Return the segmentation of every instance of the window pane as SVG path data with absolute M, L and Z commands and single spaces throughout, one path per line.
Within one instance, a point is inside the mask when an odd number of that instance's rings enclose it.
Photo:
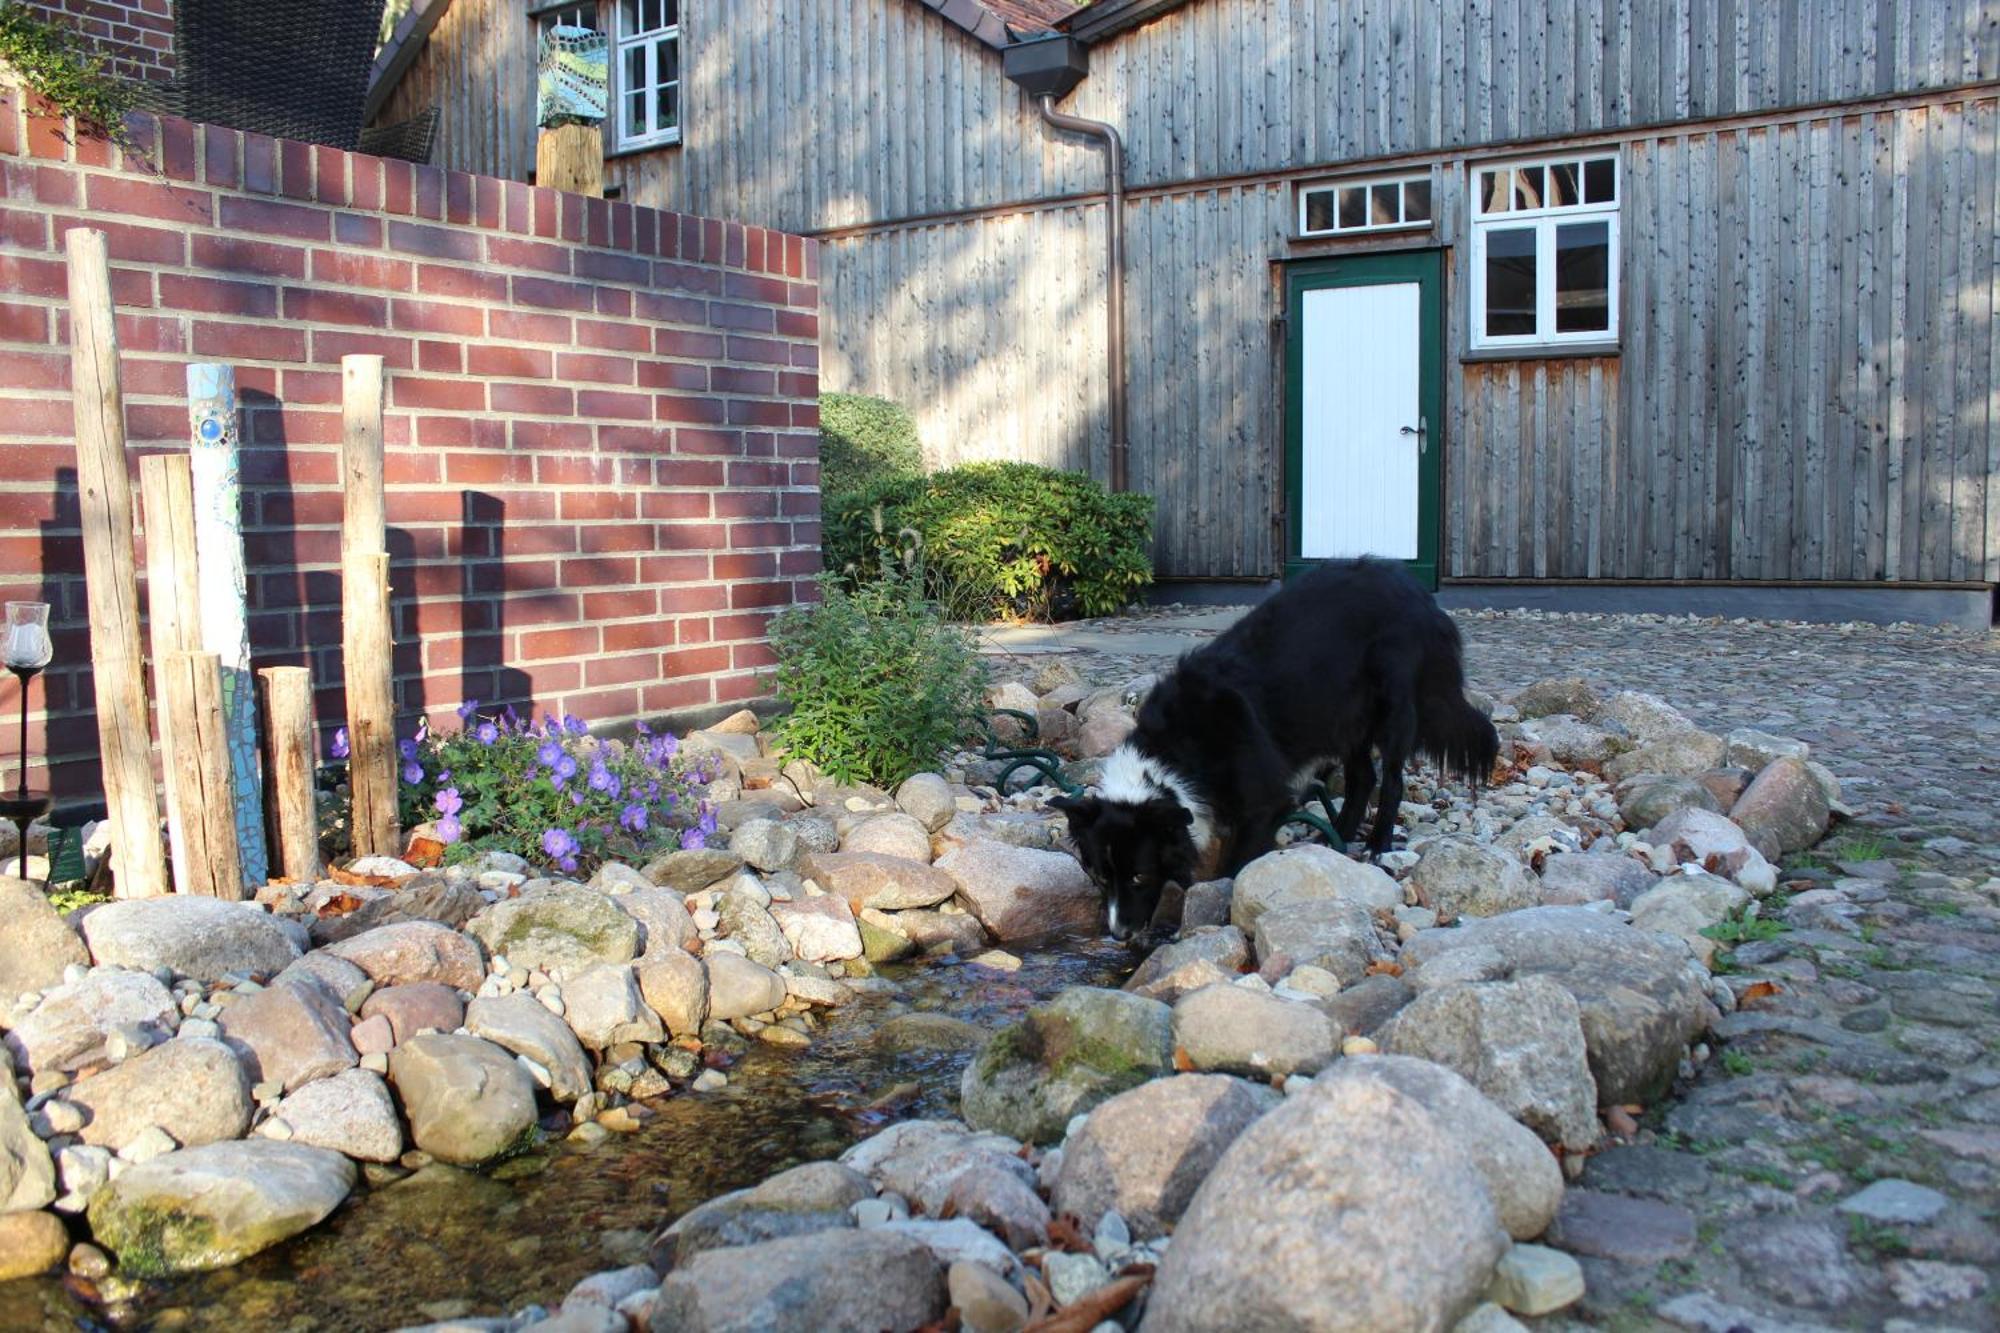
M 1431 182 L 1427 179 L 1418 179 L 1405 182 L 1403 188 L 1403 212 L 1405 222 L 1428 222 L 1431 218 Z
M 639 137 L 650 131 L 646 115 L 646 97 L 649 84 L 646 68 L 646 49 L 643 45 L 626 48 L 622 86 L 626 91 L 626 110 L 625 131 L 626 137 Z
M 1556 331 L 1561 332 L 1609 331 L 1609 223 L 1602 221 L 1559 225 L 1556 230 Z
M 1318 232 L 1331 230 L 1334 226 L 1334 192 L 1330 190 L 1313 190 L 1305 193 L 1304 203 L 1305 231 Z
M 1543 185 L 1543 167 L 1535 166 L 1518 167 L 1514 170 L 1515 192 L 1514 207 L 1518 210 L 1543 207 L 1544 190 Z
M 679 123 L 678 108 L 679 84 L 672 84 L 661 90 L 659 101 L 660 119 L 659 128 L 663 130 L 677 128 Z
M 1339 215 L 1338 224 L 1340 228 L 1358 228 L 1366 225 L 1366 187 L 1341 187 L 1339 194 Z
M 1572 206 L 1582 202 L 1578 186 L 1579 163 L 1565 162 L 1550 165 L 1548 183 L 1549 195 L 1547 205 L 1553 207 Z
M 678 25 L 678 5 L 677 0 L 665 0 L 664 11 L 664 20 L 666 25 L 673 26 Z
M 678 53 L 678 40 L 667 39 L 657 43 L 658 79 L 662 85 L 679 82 Z
M 1536 334 L 1536 230 L 1530 227 L 1489 228 L 1485 234 L 1485 267 L 1486 333 L 1489 337 L 1531 335 Z
M 1511 194 L 1511 173 L 1505 169 L 1497 170 L 1485 170 L 1480 173 L 1480 190 L 1481 210 L 1485 212 L 1504 212 L 1509 210 Z
M 1393 225 L 1400 222 L 1399 185 L 1393 182 L 1371 186 L 1370 225 Z
M 1615 184 L 1615 158 L 1599 158 L 1585 162 L 1585 201 L 1589 203 L 1604 203 L 1615 202 L 1616 195 Z

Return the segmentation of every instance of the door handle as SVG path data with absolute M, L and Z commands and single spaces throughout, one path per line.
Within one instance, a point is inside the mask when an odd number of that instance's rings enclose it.
M 1417 426 L 1404 426 L 1399 429 L 1399 434 L 1406 436 L 1416 436 L 1419 442 L 1420 454 L 1427 452 L 1427 418 L 1421 416 Z

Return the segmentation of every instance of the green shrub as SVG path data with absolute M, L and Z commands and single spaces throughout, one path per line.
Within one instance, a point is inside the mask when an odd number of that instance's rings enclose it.
M 977 727 L 986 688 L 986 671 L 969 633 L 948 623 L 937 606 L 922 596 L 918 577 L 894 573 L 852 589 L 833 577 L 821 578 L 821 604 L 789 608 L 772 621 L 769 640 L 777 658 L 775 691 L 792 709 L 777 722 L 775 732 L 790 754 L 808 760 L 839 781 L 866 780 L 887 788 L 930 766 Z
M 820 398 L 821 488 L 825 495 L 845 495 L 896 477 L 915 477 L 923 472 L 921 446 L 915 422 L 907 410 L 894 402 L 864 395 L 829 393 Z
M 921 551 L 927 593 L 968 615 L 1061 619 L 1116 612 L 1152 580 L 1149 547 L 1154 500 L 1148 495 L 1112 494 L 1084 475 L 1023 463 L 975 463 L 925 477 L 890 479 L 851 496 L 828 495 L 824 516 L 828 566 L 862 580 L 881 570 L 907 564 L 910 551 Z
M 137 87 L 105 71 L 105 57 L 89 50 L 83 38 L 72 29 L 46 22 L 13 0 L 0 0 L 0 61 L 13 68 L 25 85 L 48 101 L 60 114 L 73 118 L 80 133 L 132 147 L 123 118 L 137 103 Z

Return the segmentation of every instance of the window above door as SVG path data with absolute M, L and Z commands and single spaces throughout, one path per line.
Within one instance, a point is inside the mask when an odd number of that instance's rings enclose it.
M 1307 238 L 1412 230 L 1429 230 L 1433 224 L 1433 191 L 1431 174 L 1427 173 L 1304 182 L 1297 187 L 1297 236 Z
M 1473 351 L 1531 350 L 1589 344 L 1616 344 L 1618 330 L 1620 170 L 1615 151 L 1473 165 L 1470 169 L 1472 271 L 1470 326 Z

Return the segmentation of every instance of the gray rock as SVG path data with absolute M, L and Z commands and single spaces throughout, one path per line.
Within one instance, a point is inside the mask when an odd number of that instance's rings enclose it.
M 952 952 L 962 954 L 976 953 L 986 946 L 986 933 L 978 918 L 967 912 L 918 909 L 888 913 L 868 909 L 863 915 L 879 926 L 901 936 L 926 953 Z
M 1642 895 L 1631 904 L 1631 925 L 1636 928 L 1681 938 L 1704 967 L 1711 966 L 1720 943 L 1700 932 L 1716 925 L 1751 901 L 1749 893 L 1728 880 L 1712 874 L 1672 876 Z
M 1418 1101 L 1441 1124 L 1450 1129 L 1486 1183 L 1502 1227 L 1517 1241 L 1540 1236 L 1552 1221 L 1563 1197 L 1563 1175 L 1555 1157 L 1537 1137 L 1457 1073 L 1431 1061 L 1393 1055 L 1362 1055 L 1343 1060 L 1318 1078 L 1321 1083 L 1352 1080 L 1381 1082 Z
M 1027 1325 L 1029 1309 L 1026 1299 L 996 1271 L 979 1264 L 961 1261 L 952 1264 L 948 1270 L 947 1283 L 950 1302 L 959 1312 L 963 1327 L 970 1333 L 1017 1333 Z
M 1404 979 L 1419 991 L 1430 985 L 1425 976 L 1435 971 L 1459 979 L 1507 979 L 1541 974 L 1562 985 L 1578 1002 L 1590 1067 L 1601 1103 L 1650 1102 L 1671 1082 L 1684 1049 L 1706 1026 L 1712 1014 L 1703 977 L 1680 941 L 1633 929 L 1586 907 L 1541 907 L 1465 923 L 1456 929 L 1423 931 L 1403 950 Z M 1465 968 L 1455 967 L 1451 955 L 1463 952 Z
M 1509 701 L 1522 718 L 1538 718 L 1553 715 L 1571 715 L 1586 719 L 1599 717 L 1603 704 L 1594 690 L 1581 676 L 1541 679 L 1516 692 Z
M 895 798 L 900 809 L 923 824 L 928 831 L 935 832 L 943 828 L 957 812 L 955 795 L 944 778 L 934 773 L 919 773 L 906 780 L 897 790 Z
M 568 972 L 600 964 L 620 964 L 630 961 L 639 951 L 639 924 L 601 891 L 581 887 L 535 889 L 494 904 L 469 922 L 465 931 L 486 946 L 487 951 L 526 968 Z
M 389 1056 L 389 1079 L 406 1112 L 415 1145 L 443 1163 L 471 1166 L 489 1161 L 517 1147 L 537 1121 L 534 1082 L 510 1052 L 480 1038 L 450 1034 L 430 1034 L 402 1043 Z
M 1526 1326 L 1515 1319 L 1498 1305 L 1489 1301 L 1478 1306 L 1454 1325 L 1451 1333 L 1528 1333 Z
M 1597 901 L 1610 901 L 1622 908 L 1630 907 L 1632 901 L 1659 882 L 1657 876 L 1638 860 L 1628 856 L 1587 852 L 1583 853 L 1559 853 L 1549 856 L 1542 865 L 1538 897 L 1543 905 L 1582 905 Z
M 1884 1266 L 1891 1292 L 1902 1306 L 1913 1309 L 1945 1308 L 1973 1301 L 1984 1295 L 1990 1284 L 1988 1273 L 1978 1267 L 1921 1259 L 1897 1259 Z
M 301 954 L 291 935 L 270 914 L 253 905 L 194 895 L 172 895 L 107 903 L 86 912 L 81 919 L 82 936 L 97 964 L 149 972 L 163 965 L 178 974 L 215 982 L 231 972 L 271 975 L 281 970 Z
M 479 946 L 473 939 L 434 922 L 412 921 L 378 927 L 329 946 L 326 952 L 357 965 L 378 986 L 430 980 L 467 991 L 476 990 L 484 980 L 485 967 Z
M 1709 1183 L 1710 1173 L 1705 1161 L 1693 1154 L 1647 1145 L 1615 1146 L 1587 1158 L 1581 1183 L 1592 1190 L 1642 1196 L 1668 1202 L 1698 1195 Z
M 1694 863 L 1713 875 L 1734 876 L 1757 856 L 1744 831 L 1727 817 L 1702 809 L 1690 807 L 1673 812 L 1647 834 L 1647 840 L 1655 845 L 1669 848 L 1679 864 Z
M 922 863 L 870 853 L 814 853 L 802 860 L 801 873 L 830 892 L 842 896 L 857 914 L 866 908 L 890 911 L 929 907 L 950 898 L 959 885 L 949 873 Z
M 744 863 L 743 858 L 732 851 L 710 848 L 669 852 L 649 863 L 642 872 L 653 884 L 684 894 L 697 892 L 734 874 Z
M 466 1009 L 465 1025 L 469 1033 L 519 1055 L 524 1055 L 551 1073 L 550 1091 L 555 1101 L 569 1103 L 591 1091 L 592 1085 L 591 1063 L 569 1025 L 530 995 L 518 992 L 507 995 L 475 998 Z M 701 964 L 689 959 L 698 972 Z
M 943 1220 L 928 1218 L 898 1218 L 887 1221 L 879 1229 L 908 1236 L 922 1242 L 941 1265 L 969 1262 L 996 1269 L 1014 1267 L 1018 1262 L 1005 1244 L 968 1217 L 954 1217 Z
M 881 1023 L 874 1032 L 872 1044 L 881 1049 L 894 1052 L 929 1051 L 971 1051 L 983 1046 L 991 1034 L 980 1026 L 939 1013 L 913 1012 L 896 1016 Z
M 367 901 L 354 911 L 340 916 L 316 917 L 309 923 L 312 942 L 323 945 L 346 939 L 383 925 L 425 920 L 458 930 L 487 906 L 485 899 L 472 885 L 433 873 L 419 874 L 393 891 Z
M 154 977 L 142 972 L 106 968 L 94 970 L 77 982 L 64 984 L 51 991 L 5 1035 L 6 1044 L 17 1066 L 35 1076 L 50 1071 L 73 1071 L 104 1060 L 106 1041 L 114 1031 L 144 1030 L 160 1040 L 172 1034 L 178 1023 L 178 1012 L 171 994 Z
M 1531 866 L 1539 860 L 1551 855 L 1582 851 L 1582 838 L 1577 826 L 1548 814 L 1530 814 L 1502 832 L 1493 840 L 1492 847 L 1526 866 Z
M 350 1013 L 357 1011 L 360 1004 L 375 986 L 359 967 L 320 948 L 303 955 L 273 978 L 272 985 L 300 985 L 317 986 L 336 996 Z
M 1906 1180 L 1886 1178 L 1877 1180 L 1844 1200 L 1838 1206 L 1840 1211 L 1869 1219 L 1876 1222 L 1921 1225 L 1934 1220 L 1950 1202 L 1945 1195 L 1935 1190 Z
M 402 1127 L 389 1091 L 380 1076 L 368 1070 L 350 1069 L 299 1088 L 282 1099 L 260 1131 L 269 1135 L 272 1122 L 283 1124 L 285 1141 L 331 1150 L 362 1161 L 394 1162 L 404 1150 Z
M 747 959 L 717 950 L 707 955 L 708 1013 L 710 1020 L 723 1021 L 768 1012 L 783 1003 L 787 992 L 782 976 Z
M 592 967 L 570 978 L 563 988 L 564 1018 L 582 1045 L 598 1052 L 623 1042 L 656 1042 L 666 1036 L 658 1015 L 645 1003 L 631 967 L 605 964 Z
M 226 1267 L 303 1232 L 327 1216 L 342 1202 L 355 1183 L 355 1167 L 341 1154 L 301 1144 L 254 1139 L 181 1149 L 129 1168 L 92 1198 L 88 1215 L 95 1240 L 118 1255 L 120 1272 L 129 1277 L 146 1278 Z
M 1523 740 L 1546 749 L 1553 760 L 1565 768 L 1596 770 L 1632 744 L 1621 728 L 1615 731 L 1593 725 L 1576 716 L 1564 712 L 1535 717 L 1526 717 L 1517 727 L 1518 734 Z
M 946 1194 L 943 1214 L 967 1220 L 995 1234 L 1017 1251 L 1048 1244 L 1051 1211 L 1017 1170 L 986 1165 L 975 1165 L 957 1173 Z
M 1230 921 L 1247 935 L 1253 932 L 1264 913 L 1310 903 L 1339 902 L 1356 905 L 1366 913 L 1392 911 L 1403 904 L 1402 890 L 1387 873 L 1376 867 L 1319 844 L 1303 844 L 1263 855 L 1243 868 L 1235 879 L 1230 904 Z
M 27 1114 L 12 1093 L 11 1082 L 6 1090 L 0 1090 L 0 1215 L 45 1208 L 56 1196 L 56 1171 L 49 1150 L 34 1132 Z
M 1779 758 L 1792 758 L 1803 761 L 1810 757 L 1811 749 L 1806 742 L 1749 728 L 1731 730 L 1725 737 L 1726 747 L 1725 763 L 1742 767 L 1756 773 Z
M 879 1333 L 883 1329 L 910 1330 L 940 1318 L 947 1306 L 943 1271 L 922 1241 L 884 1229 L 837 1229 L 751 1245 L 707 1251 L 666 1277 L 651 1319 L 655 1333 Z
M 793 956 L 806 962 L 821 963 L 860 957 L 863 953 L 862 939 L 851 908 L 845 899 L 835 894 L 799 896 L 790 902 L 773 902 L 768 910 Z
M 1291 903 L 1261 913 L 1256 919 L 1252 940 L 1257 959 L 1263 963 L 1286 959 L 1290 968 L 1313 965 L 1330 973 L 1345 987 L 1362 981 L 1378 948 L 1372 915 L 1358 903 L 1337 899 Z
M 0 1006 L 11 1005 L 15 997 L 24 993 L 51 991 L 62 984 L 67 966 L 90 966 L 90 956 L 81 938 L 68 926 L 36 883 L 0 874 Z
M 932 858 L 932 844 L 930 832 L 925 823 L 908 814 L 893 813 L 873 816 L 860 820 L 847 830 L 840 843 L 843 852 L 880 854 L 928 864 Z
M 1679 1328 L 1701 1333 L 1833 1333 L 1831 1327 L 1825 1324 L 1773 1319 L 1746 1308 L 1719 1300 L 1705 1293 L 1691 1292 L 1661 1303 L 1658 1308 L 1660 1315 Z M 1914 1333 L 1914 1330 L 1898 1330 L 1892 1322 L 1885 1326 L 1885 1333 Z
M 1688 1256 L 1696 1245 L 1695 1215 L 1685 1206 L 1573 1188 L 1566 1193 L 1548 1235 L 1549 1244 L 1576 1254 L 1634 1264 L 1655 1264 Z
M 641 928 L 640 957 L 648 958 L 683 952 L 690 941 L 698 938 L 698 932 L 678 892 L 659 888 L 643 888 L 613 895 L 610 900 L 615 906 L 638 922 Z
M 1416 994 L 1399 977 L 1380 974 L 1363 978 L 1321 1002 L 1321 1006 L 1342 1030 L 1352 1035 L 1372 1036 L 1391 1018 L 1413 999 Z
M 1725 807 L 1704 783 L 1694 778 L 1641 773 L 1620 782 L 1614 792 L 1621 817 L 1629 828 L 1640 829 L 1650 828 L 1682 809 L 1698 809 L 1720 814 Z
M 354 1066 L 359 1058 L 349 1037 L 349 1015 L 338 997 L 317 981 L 302 979 L 295 984 L 275 985 L 241 997 L 221 1013 L 220 1025 L 226 1040 L 243 1060 L 253 1083 L 275 1082 L 288 1091 Z
M 996 1034 L 967 1067 L 961 1081 L 961 1109 L 968 1123 L 1025 1141 L 1048 1142 L 1060 1137 L 1071 1117 L 1132 1086 L 1170 1070 L 1172 1061 L 1172 1018 L 1166 1004 L 1117 991 L 1074 986 L 1028 1010 L 1022 1021 Z
M 1656 695 L 1634 691 L 1621 691 L 1608 696 L 1592 719 L 1602 724 L 1616 723 L 1642 744 L 1647 744 L 1694 730 L 1693 723 L 1679 710 Z
M 1342 1080 L 1314 1084 L 1250 1126 L 1223 1155 L 1182 1217 L 1149 1298 L 1141 1333 L 1250 1328 L 1336 1330 L 1445 1329 L 1477 1304 L 1507 1243 L 1482 1177 L 1446 1127 L 1409 1096 L 1376 1081 Z
M 960 896 L 990 934 L 1001 942 L 1039 937 L 1065 931 L 1094 932 L 1099 928 L 1102 910 L 1101 896 L 1076 859 L 1064 853 L 1009 846 L 993 842 L 974 842 L 951 850 L 935 866 L 956 882 Z
M 1599 1136 L 1597 1090 L 1588 1065 L 1578 1003 L 1567 991 L 1547 977 L 1531 974 L 1512 982 L 1453 985 L 1423 992 L 1383 1028 L 1378 1039 L 1385 1052 L 1429 1059 L 1461 1075 L 1505 1112 L 1548 1140 L 1577 1152 L 1591 1147 Z
M 1342 1035 L 1323 1011 L 1311 1004 L 1285 1000 L 1250 987 L 1218 982 L 1178 998 L 1172 1009 L 1173 1042 L 1195 1069 L 1264 1078 L 1316 1073 L 1337 1057 Z
M 844 1151 L 840 1161 L 869 1177 L 880 1191 L 907 1199 L 914 1208 L 934 1216 L 953 1198 L 962 1176 L 1010 1175 L 1022 1186 L 1032 1188 L 1036 1181 L 1034 1172 L 1019 1156 L 1020 1141 L 999 1134 L 975 1133 L 957 1121 L 902 1121 Z
M 1762 769 L 1731 810 L 1731 819 L 1742 828 L 1752 845 L 1769 860 L 1812 847 L 1826 832 L 1831 816 L 1826 794 L 1804 760 L 1797 758 L 1779 758 Z
M 1787 1304 L 1838 1310 L 1862 1295 L 1866 1288 L 1866 1279 L 1847 1253 L 1843 1239 L 1823 1221 L 1782 1219 L 1739 1230 L 1728 1245 L 1752 1285 Z
M 792 951 L 784 933 L 765 907 L 745 892 L 732 888 L 718 903 L 722 934 L 742 945 L 751 960 L 769 968 L 775 968 L 792 960 Z
M 1203 882 L 1189 887 L 1184 895 L 1181 927 L 1184 932 L 1207 926 L 1220 926 L 1228 923 L 1232 909 L 1234 888 L 1234 881 L 1229 878 Z
M 1511 1312 L 1533 1317 L 1548 1314 L 1572 1305 L 1583 1297 L 1586 1288 L 1583 1273 L 1576 1259 L 1567 1254 L 1540 1245 L 1516 1244 L 1500 1259 L 1487 1297 Z
M 709 985 L 707 971 L 701 960 L 678 951 L 643 960 L 634 967 L 637 981 L 646 1004 L 658 1015 L 670 1034 L 676 1036 L 695 1035 L 708 1015 Z
M 1411 877 L 1422 901 L 1426 901 L 1443 917 L 1488 917 L 1534 905 L 1538 901 L 1536 882 L 1515 858 L 1465 837 L 1447 836 L 1426 843 Z
M 1192 990 L 1217 981 L 1228 981 L 1244 970 L 1250 959 L 1249 945 L 1242 932 L 1233 926 L 1199 928 L 1153 951 L 1122 987 L 1132 993 L 1170 1003 Z
M 666 1275 L 690 1263 L 697 1255 L 719 1248 L 752 1244 L 854 1225 L 848 1211 L 852 1204 L 874 1194 L 866 1177 L 848 1167 L 832 1162 L 814 1162 L 782 1172 L 757 1186 L 725 1194 L 700 1205 L 681 1216 L 651 1243 L 648 1259 L 654 1271 Z
M 1056 1210 L 1092 1220 L 1114 1210 L 1126 1220 L 1134 1237 L 1144 1240 L 1170 1232 L 1222 1154 L 1248 1126 L 1283 1100 L 1272 1089 L 1221 1075 L 1185 1074 L 1151 1081 L 1100 1103 L 1066 1140 L 1052 1200 Z
M 369 995 L 359 1010 L 359 1017 L 365 1020 L 380 1015 L 389 1023 L 395 1040 L 404 1040 L 426 1029 L 449 1032 L 463 1025 L 465 1007 L 455 990 L 436 982 L 415 982 L 378 988 Z
M 63 1097 L 84 1110 L 87 1118 L 79 1136 L 84 1143 L 120 1151 L 148 1130 L 158 1126 L 183 1148 L 240 1137 L 249 1126 L 252 1109 L 250 1080 L 234 1052 L 220 1040 L 188 1037 L 174 1039 L 71 1086 Z
M 1604 767 L 1605 776 L 1615 783 L 1640 774 L 1656 774 L 1672 777 L 1693 778 L 1719 766 L 1724 760 L 1726 747 L 1722 737 L 1691 728 L 1686 730 L 1661 734 L 1610 760 Z
M 730 833 L 730 850 L 741 856 L 751 866 L 760 871 L 773 872 L 791 868 L 797 860 L 800 850 L 798 834 L 785 823 L 767 819 L 753 819 L 737 826 Z

